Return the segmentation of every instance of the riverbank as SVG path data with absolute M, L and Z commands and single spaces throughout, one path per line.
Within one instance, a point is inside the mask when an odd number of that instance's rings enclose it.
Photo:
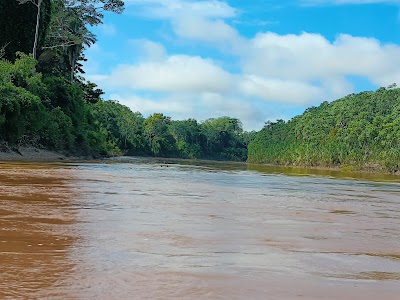
M 289 165 L 267 164 L 262 164 L 248 163 L 253 169 L 260 170 L 264 168 L 275 168 L 284 170 L 288 170 L 292 172 L 299 173 L 306 173 L 310 172 L 314 173 L 319 172 L 327 172 L 347 174 L 373 174 L 380 175 L 378 174 L 387 175 L 391 175 L 400 176 L 400 170 L 394 172 L 390 172 L 386 170 L 378 165 L 374 165 L 356 166 L 347 165 L 341 166 L 315 166 L 293 165 Z
M 67 160 L 80 159 L 81 158 L 68 156 L 62 153 L 51 151 L 30 146 L 25 146 L 17 149 L 12 150 L 0 151 L 0 161 L 12 161 L 35 162 L 41 162 L 58 161 Z
M 333 167 L 321 166 L 305 166 L 262 164 L 246 163 L 249 169 L 262 171 L 264 169 L 276 168 L 282 171 L 285 170 L 291 172 L 304 174 L 309 172 L 318 173 L 318 171 L 325 172 L 331 172 L 347 174 L 353 173 L 357 174 L 370 174 L 395 175 L 400 176 L 400 171 L 393 173 L 387 172 L 375 165 L 362 168 L 351 166 Z M 24 146 L 16 150 L 4 149 L 0 150 L 0 161 L 31 162 L 48 162 L 57 161 L 80 160 L 87 160 L 94 159 L 91 157 L 79 157 L 67 155 L 63 153 L 42 149 L 30 146 Z M 224 162 L 216 160 L 199 160 L 167 158 L 157 158 L 163 161 L 190 161 L 193 163 L 204 162 L 220 164 Z M 237 162 L 227 162 L 231 167 L 233 163 L 239 163 Z M 126 159 L 132 158 L 128 156 Z

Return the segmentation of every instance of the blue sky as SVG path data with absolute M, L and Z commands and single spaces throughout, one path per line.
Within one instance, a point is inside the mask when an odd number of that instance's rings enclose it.
M 106 93 L 105 98 L 117 100 L 135 111 L 140 111 L 145 117 L 155 112 L 160 112 L 175 119 L 195 118 L 200 121 L 213 117 L 228 116 L 239 118 L 245 130 L 260 130 L 267 120 L 288 119 L 303 112 L 307 107 L 342 97 L 350 93 L 371 90 L 394 83 L 400 84 L 400 0 L 292 0 L 288 1 L 262 0 L 245 1 L 241 0 L 125 0 L 126 8 L 122 15 L 106 14 L 104 24 L 93 29 L 99 41 L 86 52 L 89 61 L 85 64 L 86 78 L 97 83 Z

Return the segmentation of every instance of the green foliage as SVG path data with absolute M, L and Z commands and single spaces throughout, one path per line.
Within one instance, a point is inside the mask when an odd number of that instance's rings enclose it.
M 11 63 L 5 60 L 0 60 L 0 83 L 12 83 L 17 86 L 26 88 L 26 87 L 40 79 L 41 76 L 38 74 L 35 75 L 34 73 L 36 62 L 32 57 L 21 52 L 16 52 L 16 59 L 14 63 Z
M 160 113 L 154 113 L 145 120 L 144 133 L 152 155 L 157 156 L 173 156 L 176 152 L 176 141 L 170 132 L 168 128 L 171 123 L 171 118 L 167 117 Z
M 96 84 L 89 81 L 87 82 L 81 82 L 81 87 L 84 93 L 85 102 L 94 104 L 101 100 L 101 96 L 104 94 L 103 90 L 99 89 Z
M 325 166 L 331 167 L 338 166 L 354 166 L 358 168 L 387 170 L 393 172 L 399 170 L 400 162 L 399 156 L 400 142 L 400 90 L 392 86 L 387 89 L 381 88 L 374 92 L 364 92 L 357 95 L 352 94 L 331 103 L 324 102 L 318 107 L 309 108 L 300 116 L 294 118 L 288 122 L 280 120 L 274 123 L 268 122 L 249 145 L 249 162 L 266 163 L 288 165 Z
M 82 61 L 86 61 L 84 54 L 84 50 L 88 48 L 96 42 L 96 37 L 88 28 L 101 24 L 104 16 L 103 12 L 108 11 L 121 14 L 124 9 L 124 2 L 120 0 L 88 0 L 84 1 L 62 0 L 52 0 L 52 7 L 51 16 L 48 33 L 43 47 L 43 51 L 39 57 L 39 71 L 47 74 L 65 77 L 70 81 L 79 81 L 83 79 L 79 76 L 84 73 Z
M 204 151 L 205 157 L 217 159 L 243 161 L 247 159 L 247 146 L 243 138 L 243 131 L 241 122 L 237 119 L 228 117 L 221 117 L 216 119 L 212 118 L 205 121 L 201 124 L 201 132 L 203 133 L 205 140 Z
M 2 139 L 14 143 L 20 142 L 24 136 L 29 135 L 32 137 L 31 141 L 36 138 L 43 126 L 46 115 L 45 109 L 39 98 L 28 90 L 34 87 L 41 78 L 39 74 L 33 75 L 35 63 L 32 57 L 21 53 L 17 53 L 18 58 L 13 64 L 4 60 L 0 61 L 0 135 Z
M 23 88 L 14 86 L 12 83 L 6 83 L 4 84 L 0 84 L 0 114 L 2 122 L 0 122 L 0 137 L 4 140 L 14 143 L 18 142 L 26 135 L 30 135 L 33 139 L 40 131 L 44 125 L 43 121 L 45 118 L 45 110 L 39 98 Z
M 44 80 L 40 74 L 33 72 L 36 62 L 31 56 L 21 53 L 17 53 L 17 60 L 13 63 L 4 60 L 0 60 L 0 139 L 11 144 L 27 143 L 44 146 L 56 150 L 63 150 L 80 154 L 91 154 L 96 155 L 101 153 L 107 155 L 107 150 L 111 147 L 106 146 L 106 136 L 97 133 L 97 129 L 91 113 L 91 105 L 85 101 L 85 91 L 89 93 L 90 88 L 94 89 L 95 85 L 87 85 L 83 91 L 81 83 L 72 83 L 61 77 L 48 76 Z M 94 90 L 93 95 L 98 91 Z
M 139 112 L 133 113 L 129 108 L 114 101 L 102 101 L 101 96 L 105 93 L 94 84 L 83 79 L 82 61 L 86 60 L 82 52 L 96 42 L 96 38 L 89 28 L 101 24 L 104 11 L 122 13 L 125 4 L 120 0 L 89 0 L 85 1 L 63 0 L 6 0 L 0 2 L 0 26 L 2 33 L 0 37 L 0 140 L 16 145 L 25 142 L 69 153 L 98 156 L 117 155 L 145 155 L 238 160 L 245 160 L 247 155 L 247 145 L 254 135 L 247 135 L 243 131 L 239 120 L 227 117 L 211 119 L 199 124 L 196 120 L 173 121 L 162 114 L 154 114 L 145 119 Z M 37 14 L 40 10 L 37 51 L 38 56 L 26 55 L 33 51 L 37 20 Z M 1 60 L 4 56 L 7 60 Z
M 175 140 L 176 142 L 176 147 L 180 157 L 187 158 L 198 158 L 202 156 L 202 150 L 201 146 L 204 138 L 201 132 L 200 126 L 196 120 L 192 119 L 177 121 L 171 121 L 169 128 L 169 131 Z
M 47 119 L 47 123 L 41 136 L 42 136 L 41 143 L 45 145 L 51 149 L 58 150 L 71 150 L 73 147 L 75 138 L 73 134 L 73 127 L 71 118 L 64 114 L 60 107 L 51 110 Z
M 130 154 L 141 154 L 145 152 L 145 142 L 143 134 L 144 126 L 144 119 L 139 112 L 133 113 L 129 108 L 114 101 L 104 101 L 100 100 L 95 105 L 92 112 L 96 123 L 103 129 L 106 135 L 106 140 L 114 145 L 113 147 L 120 149 L 121 153 Z
M 43 94 L 43 99 L 46 99 L 46 104 L 50 110 L 59 107 L 63 112 L 67 116 L 71 119 L 73 127 L 73 134 L 75 137 L 75 143 L 72 149 L 79 154 L 90 154 L 97 149 L 97 145 L 91 143 L 92 139 L 89 137 L 91 136 L 90 131 L 94 130 L 92 124 L 91 107 L 84 101 L 84 92 L 78 83 L 73 83 L 61 77 L 50 76 L 52 77 L 46 77 L 43 81 L 46 87 Z
M 364 92 L 357 95 L 352 94 L 331 103 L 325 102 L 319 106 L 307 109 L 303 114 L 288 121 L 267 122 L 260 132 L 244 132 L 240 120 L 228 117 L 213 118 L 200 123 L 193 119 L 174 121 L 169 117 L 159 113 L 154 114 L 145 119 L 141 114 L 132 112 L 129 108 L 114 101 L 104 101 L 100 98 L 103 93 L 94 83 L 70 79 L 66 73 L 55 76 L 50 73 L 43 76 L 35 70 L 36 62 L 32 56 L 17 52 L 13 63 L 5 60 L 0 60 L 0 140 L 13 145 L 28 143 L 70 153 L 97 156 L 122 155 L 145 155 L 244 161 L 247 157 L 250 162 L 290 165 L 320 166 L 387 170 L 391 172 L 400 171 L 400 90 L 393 85 L 387 88 L 381 88 L 374 92 Z

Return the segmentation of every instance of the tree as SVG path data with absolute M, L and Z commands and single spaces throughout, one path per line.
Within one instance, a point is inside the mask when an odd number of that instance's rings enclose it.
M 205 138 L 205 144 L 203 147 L 205 155 L 210 158 L 229 160 L 245 160 L 247 156 L 247 148 L 242 136 L 243 132 L 242 125 L 238 119 L 225 116 L 224 117 L 208 119 L 201 124 L 201 131 Z
M 266 126 L 259 132 L 249 146 L 248 162 L 280 164 L 286 165 L 325 166 L 332 167 L 345 166 L 364 169 L 372 168 L 394 172 L 400 169 L 400 120 L 399 115 L 400 109 L 400 89 L 393 86 L 389 88 L 380 88 L 374 92 L 370 91 L 357 94 L 351 94 L 343 98 L 330 103 L 324 101 L 320 106 L 307 109 L 302 115 L 298 116 L 287 122 L 280 120 L 273 122 L 267 122 Z
M 85 59 L 82 51 L 88 48 L 96 42 L 96 37 L 88 28 L 88 26 L 95 26 L 101 24 L 104 10 L 116 13 L 121 13 L 124 9 L 124 2 L 120 0 L 87 0 L 83 1 L 71 0 L 53 0 L 53 9 L 49 32 L 45 44 L 43 48 L 46 52 L 42 59 L 39 59 L 39 66 L 47 65 L 44 69 L 54 74 L 60 73 L 68 76 L 69 80 L 73 81 L 79 73 L 84 73 L 79 62 Z
M 145 121 L 144 133 L 150 148 L 151 153 L 155 156 L 164 156 L 173 155 L 176 151 L 176 142 L 174 138 L 170 133 L 168 128 L 171 122 L 171 118 L 163 115 L 162 113 L 155 113 L 148 117 Z
M 96 122 L 99 122 L 99 125 L 107 131 L 107 137 L 108 141 L 112 141 L 126 154 L 136 154 L 144 152 L 145 144 L 143 135 L 144 127 L 144 117 L 138 112 L 134 113 L 127 107 L 115 101 L 107 101 L 99 100 L 93 108 L 93 112 Z
M 189 158 L 197 158 L 201 157 L 202 153 L 201 148 L 201 141 L 203 140 L 203 136 L 200 129 L 200 126 L 196 120 L 192 119 L 177 121 L 172 121 L 169 126 L 169 131 L 172 135 L 176 141 L 177 145 L 177 149 L 180 157 Z
M 32 56 L 21 53 L 17 53 L 18 59 L 13 63 L 2 60 L 0 62 L 0 140 L 4 140 L 13 144 L 19 144 L 22 140 L 29 141 L 36 140 L 44 126 L 46 119 L 46 114 L 45 109 L 39 97 L 27 89 L 40 80 L 40 75 L 32 72 L 36 63 Z
M 36 20 L 35 33 L 33 46 L 33 50 L 32 51 L 34 59 L 36 59 L 37 45 L 39 33 L 40 16 L 42 4 L 42 0 L 16 0 L 20 3 L 18 4 L 32 3 L 35 7 L 36 5 L 37 13 Z
M 16 58 L 15 54 L 18 50 L 27 54 L 32 53 L 36 40 L 36 47 L 38 51 L 43 45 L 51 15 L 51 0 L 41 0 L 39 13 L 36 6 L 31 4 L 21 5 L 15 0 L 2 0 L 0 3 L 0 26 L 1 30 L 0 39 L 0 47 L 5 47 L 4 57 L 13 62 Z M 33 0 L 37 5 L 39 0 Z

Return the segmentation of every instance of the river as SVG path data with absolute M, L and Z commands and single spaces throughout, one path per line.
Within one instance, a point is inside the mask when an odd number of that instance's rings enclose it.
M 230 163 L 132 158 L 125 158 L 99 162 L 67 163 L 0 163 L 0 299 L 326 299 L 400 299 L 400 177 L 386 175 L 357 174 L 264 167 Z

